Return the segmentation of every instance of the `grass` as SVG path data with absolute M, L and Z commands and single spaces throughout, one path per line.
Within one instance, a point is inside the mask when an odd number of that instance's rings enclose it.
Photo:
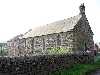
M 83 75 L 87 72 L 98 69 L 100 68 L 100 59 L 98 60 L 96 61 L 98 62 L 86 64 L 79 64 L 75 65 L 71 68 L 61 70 L 56 72 L 52 74 L 48 74 L 51 75 Z M 97 55 L 100 56 L 100 54 Z
M 96 55 L 99 56 L 100 56 L 100 52 Z

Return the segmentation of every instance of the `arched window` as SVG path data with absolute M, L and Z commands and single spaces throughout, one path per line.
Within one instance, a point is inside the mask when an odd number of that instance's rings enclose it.
M 58 33 L 57 40 L 57 46 L 61 46 L 61 37 Z

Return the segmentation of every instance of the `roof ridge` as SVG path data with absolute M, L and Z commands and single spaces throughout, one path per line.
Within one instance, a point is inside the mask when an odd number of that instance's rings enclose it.
M 51 23 L 44 25 L 34 28 L 25 35 L 22 37 L 24 38 L 38 36 L 45 35 L 54 33 L 65 32 L 69 31 L 69 30 L 74 28 L 74 27 L 80 19 L 82 16 L 80 14 L 66 19 L 61 20 Z
M 59 20 L 55 22 L 53 22 L 46 24 L 33 28 L 34 29 L 45 26 L 54 24 L 65 20 L 71 19 L 80 15 L 81 14 L 75 16 L 71 17 L 70 17 L 66 19 Z

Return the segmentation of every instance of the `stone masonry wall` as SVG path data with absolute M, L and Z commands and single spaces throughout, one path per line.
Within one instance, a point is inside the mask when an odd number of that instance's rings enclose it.
M 42 36 L 37 36 L 35 37 L 34 38 L 34 50 L 42 50 L 43 49 L 42 46 Z
M 60 32 L 61 38 L 61 46 L 69 50 L 70 51 L 72 51 L 73 47 L 73 31 L 67 31 L 69 32 L 61 33 Z
M 8 56 L 14 56 L 16 51 L 15 52 L 16 48 L 15 45 L 16 41 L 9 41 L 7 44 Z
M 23 55 L 27 53 L 26 49 L 25 51 L 26 47 L 26 39 L 24 38 L 20 40 L 19 43 L 19 52 L 20 54 L 18 55 Z
M 11 45 L 11 41 L 8 41 L 7 44 L 8 55 L 10 56 L 11 54 L 11 48 L 12 50 Z
M 43 37 L 41 36 L 35 36 L 34 39 L 34 46 L 33 55 L 37 55 L 42 54 L 43 48 Z
M 88 21 L 87 21 L 85 16 L 84 15 L 74 28 L 74 34 L 73 32 L 74 36 L 73 34 L 74 39 L 73 37 L 74 47 L 75 50 L 85 51 L 85 42 L 90 51 L 94 50 L 93 49 L 93 44 L 94 46 L 93 41 L 93 33 L 92 32 L 89 24 Z
M 10 45 L 8 49 L 9 49 L 10 56 L 13 55 L 27 55 L 32 54 L 30 55 L 34 54 L 32 55 L 46 54 L 53 48 L 57 47 L 57 38 L 58 34 L 48 34 L 50 35 L 40 36 L 32 37 L 21 39 L 17 41 L 11 42 L 11 48 Z M 73 35 L 73 30 L 66 32 L 59 33 L 59 34 L 61 38 L 60 37 L 61 43 L 61 47 L 65 48 L 69 50 L 69 52 L 76 51 L 80 51 L 78 50 L 83 51 L 84 51 L 84 44 L 87 39 L 89 39 L 88 37 L 86 40 L 86 33 L 82 30 L 85 30 L 81 28 L 83 27 L 77 28 L 79 27 L 75 28 L 77 30 L 75 30 Z M 13 42 L 14 44 L 16 46 L 13 46 Z M 88 33 L 87 37 L 89 35 Z M 92 35 L 91 38 L 92 40 Z M 74 43 L 74 47 L 73 45 Z
M 8 75 L 47 75 L 53 72 L 58 71 L 62 69 L 68 68 L 78 63 L 82 63 L 80 64 L 87 63 L 92 63 L 94 60 L 92 55 L 90 54 L 92 53 L 79 53 L 75 54 L 63 54 L 51 55 L 47 55 L 31 56 L 27 56 L 11 57 L 4 57 L 0 58 L 0 73 L 6 74 L 5 73 Z
M 47 35 L 45 39 L 46 41 L 46 50 L 50 50 L 55 47 L 57 47 L 57 34 L 49 34 L 51 35 Z
M 26 54 L 32 54 L 33 52 L 33 47 L 34 43 L 33 45 L 34 38 L 32 37 L 28 37 L 30 38 L 26 38 L 26 47 L 25 51 L 26 49 Z
M 20 54 L 20 49 L 19 47 L 20 43 L 19 45 L 20 40 L 16 40 L 15 43 L 15 54 L 16 56 Z

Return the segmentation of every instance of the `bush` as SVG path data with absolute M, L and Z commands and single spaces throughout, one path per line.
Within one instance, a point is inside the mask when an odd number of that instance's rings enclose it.
M 51 49 L 49 52 L 49 54 L 59 54 L 66 53 L 70 50 L 60 47 L 58 47 Z

